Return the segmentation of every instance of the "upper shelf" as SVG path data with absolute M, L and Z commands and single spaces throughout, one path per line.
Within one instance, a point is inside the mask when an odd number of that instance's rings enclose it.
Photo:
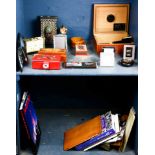
M 31 64 L 32 55 L 30 55 L 28 56 L 29 60 L 29 64 L 28 65 L 24 67 L 23 72 L 17 72 L 17 75 L 24 76 L 138 76 L 138 66 L 136 62 L 132 67 L 123 67 L 118 64 L 118 62 L 122 59 L 121 56 L 117 55 L 115 55 L 115 66 L 113 67 L 100 67 L 100 66 L 96 69 L 67 69 L 61 68 L 61 70 L 42 70 L 32 69 Z M 71 50 L 69 50 L 67 54 L 68 60 L 69 61 L 83 61 L 87 62 L 94 61 L 99 62 L 99 57 L 96 53 L 91 44 L 88 47 L 89 52 L 89 56 L 85 56 L 79 57 L 81 56 L 75 56 L 71 54 Z

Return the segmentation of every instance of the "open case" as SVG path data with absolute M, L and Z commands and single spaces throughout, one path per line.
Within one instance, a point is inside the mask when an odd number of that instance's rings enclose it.
M 123 43 L 119 43 L 115 44 L 113 42 L 122 40 L 123 38 L 128 37 L 128 33 L 129 15 L 129 4 L 94 4 L 94 15 L 93 28 L 93 32 L 95 40 L 95 47 L 98 54 L 101 52 L 103 47 L 114 47 L 117 54 L 118 53 L 122 53 L 123 51 L 124 44 Z

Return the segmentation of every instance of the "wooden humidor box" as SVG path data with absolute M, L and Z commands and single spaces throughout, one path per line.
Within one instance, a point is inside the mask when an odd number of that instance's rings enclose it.
M 98 54 L 101 52 L 103 47 L 109 47 L 107 46 L 113 47 L 115 48 L 115 52 L 121 54 L 123 51 L 124 45 L 123 43 L 119 43 L 115 44 L 112 42 L 121 40 L 125 37 L 128 37 L 128 32 L 129 14 L 129 4 L 94 4 L 94 16 L 93 27 L 93 31 L 95 42 L 95 47 Z

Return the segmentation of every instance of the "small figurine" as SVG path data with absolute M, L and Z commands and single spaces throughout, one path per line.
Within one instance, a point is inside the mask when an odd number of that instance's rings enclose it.
M 64 35 L 66 35 L 68 30 L 65 26 L 62 25 L 60 29 L 60 33 Z

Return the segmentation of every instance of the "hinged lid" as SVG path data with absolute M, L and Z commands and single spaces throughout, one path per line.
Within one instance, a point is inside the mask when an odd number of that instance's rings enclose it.
M 98 34 L 111 33 L 111 32 L 118 33 L 126 33 L 128 32 L 129 14 L 129 4 L 94 4 L 94 24 L 93 31 L 94 35 Z

